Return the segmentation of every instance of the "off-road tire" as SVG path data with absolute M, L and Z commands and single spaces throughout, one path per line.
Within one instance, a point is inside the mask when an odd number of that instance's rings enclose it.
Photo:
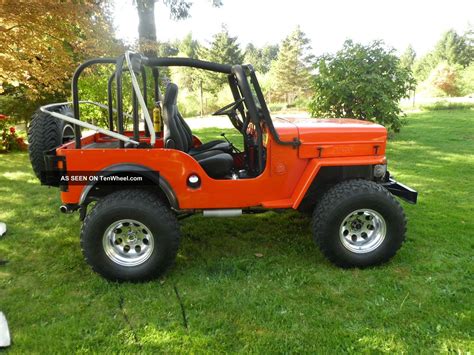
M 154 194 L 143 190 L 131 189 L 118 191 L 106 196 L 95 205 L 83 222 L 81 230 L 81 248 L 86 261 L 93 270 L 109 280 L 118 281 L 128 281 L 135 282 L 146 281 L 160 276 L 173 264 L 177 253 L 180 238 L 179 227 L 176 217 L 166 205 Z M 118 220 L 130 219 L 137 221 L 145 226 L 151 233 L 154 245 L 151 255 L 142 264 L 131 266 L 125 266 L 113 261 L 107 254 L 103 242 L 108 228 Z
M 312 224 L 314 240 L 324 255 L 332 262 L 341 267 L 365 267 L 377 265 L 387 262 L 394 256 L 405 240 L 406 226 L 406 218 L 402 208 L 398 201 L 381 185 L 371 181 L 357 179 L 341 182 L 329 189 L 323 196 L 315 208 L 312 219 Z M 343 238 L 345 231 L 343 226 L 347 216 L 350 216 L 352 212 L 365 209 L 375 211 L 384 219 L 386 232 L 382 242 L 373 250 L 363 253 L 351 251 L 344 245 Z
M 69 132 L 73 131 L 72 125 L 66 122 L 41 111 L 39 109 L 33 114 L 28 133 L 28 149 L 30 161 L 35 174 L 40 180 L 42 174 L 45 170 L 44 152 L 57 147 L 69 140 L 74 138 L 74 136 L 65 137 L 62 133 L 69 131 Z M 72 109 L 68 106 L 61 106 L 61 107 L 54 109 L 54 111 L 73 117 Z

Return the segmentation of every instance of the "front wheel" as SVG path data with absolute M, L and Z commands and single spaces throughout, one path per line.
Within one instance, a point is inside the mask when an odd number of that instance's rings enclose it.
M 348 180 L 334 186 L 325 193 L 315 209 L 313 215 L 313 233 L 315 241 L 324 255 L 332 262 L 342 267 L 364 267 L 381 264 L 392 258 L 401 246 L 405 238 L 406 226 L 406 217 L 398 201 L 382 186 L 372 181 L 360 180 Z
M 174 261 L 177 252 L 179 240 L 179 226 L 174 215 L 155 195 L 145 191 L 132 189 L 114 192 L 100 200 L 84 220 L 81 232 L 81 244 L 84 256 L 86 260 L 96 272 L 108 279 L 116 281 L 145 281 L 162 275 Z

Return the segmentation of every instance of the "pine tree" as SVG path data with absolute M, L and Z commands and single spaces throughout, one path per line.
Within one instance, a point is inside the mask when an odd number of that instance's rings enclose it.
M 271 68 L 271 63 L 277 58 L 278 52 L 278 45 L 267 45 L 261 48 L 257 48 L 250 42 L 246 47 L 245 52 L 245 64 L 251 64 L 258 73 L 266 74 Z
M 184 88 L 191 92 L 196 91 L 199 87 L 201 80 L 201 74 L 199 70 L 193 68 L 185 67 L 176 67 L 172 69 L 172 76 L 180 88 Z M 198 53 L 200 47 L 198 41 L 193 39 L 191 33 L 190 33 L 184 37 L 184 38 L 177 46 L 179 51 L 178 56 L 181 57 L 194 58 L 194 59 L 198 58 Z
M 464 67 L 468 66 L 474 59 L 473 57 L 472 46 L 469 45 L 468 38 L 466 35 L 462 36 L 458 34 L 455 30 L 449 30 L 443 34 L 441 39 L 436 45 L 434 52 L 435 57 L 438 63 L 444 61 L 450 64 L 458 64 Z
M 204 59 L 213 62 L 225 64 L 242 64 L 244 57 L 237 42 L 237 37 L 231 37 L 226 27 L 223 25 L 221 32 L 214 35 L 210 48 L 203 48 L 200 54 Z M 227 77 L 225 75 L 214 73 L 206 73 L 207 80 L 205 80 L 207 89 L 214 93 L 217 93 L 227 81 Z
M 416 55 L 416 53 L 411 45 L 408 45 L 404 52 L 400 57 L 400 65 L 404 68 L 412 70 L 413 65 L 415 61 Z
M 310 70 L 314 57 L 310 53 L 311 46 L 309 40 L 298 26 L 282 43 L 280 49 L 277 60 L 273 64 L 271 71 L 274 79 L 274 91 L 271 93 L 274 98 L 283 100 L 287 103 L 291 103 L 299 96 L 309 91 L 311 74 Z

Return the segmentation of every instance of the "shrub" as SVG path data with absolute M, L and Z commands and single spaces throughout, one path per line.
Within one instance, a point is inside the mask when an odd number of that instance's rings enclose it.
M 382 41 L 375 41 L 368 45 L 356 44 L 349 40 L 344 43 L 343 49 L 333 55 L 325 55 L 319 58 L 316 65 L 317 73 L 314 80 L 314 93 L 310 106 L 312 115 L 317 116 L 339 118 L 354 118 L 377 122 L 386 126 L 393 131 L 399 131 L 402 122 L 399 116 L 402 112 L 398 104 L 401 99 L 409 96 L 409 92 L 414 88 L 415 81 L 410 70 L 399 65 L 399 59 L 394 53 L 394 49 L 385 49 Z
M 429 84 L 436 89 L 440 90 L 444 94 L 447 96 L 457 96 L 460 94 L 459 79 L 459 70 L 461 69 L 454 65 L 451 65 L 446 62 L 440 63 L 432 70 L 428 79 Z
M 10 126 L 8 117 L 4 115 L 0 115 L 0 130 L 1 134 L 0 139 L 0 151 L 6 152 L 10 151 L 19 150 L 26 150 L 26 145 L 23 138 L 19 136 L 14 126 Z

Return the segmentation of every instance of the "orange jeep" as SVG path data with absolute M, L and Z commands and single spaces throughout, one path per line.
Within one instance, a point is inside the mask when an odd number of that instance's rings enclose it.
M 79 66 L 74 75 L 72 86 L 72 113 L 68 102 L 42 106 L 34 116 L 29 134 L 29 150 L 33 169 L 44 185 L 60 187 L 62 203 L 60 211 L 67 213 L 78 210 L 82 221 L 81 244 L 85 258 L 95 271 L 108 279 L 134 281 L 147 280 L 161 275 L 173 262 L 177 253 L 180 235 L 178 220 L 195 213 L 216 217 L 234 216 L 276 209 L 292 209 L 312 213 L 312 226 L 315 242 L 332 262 L 342 267 L 364 267 L 387 262 L 405 241 L 406 219 L 402 208 L 394 195 L 416 204 L 417 192 L 393 180 L 389 174 L 385 155 L 387 132 L 382 125 L 350 119 L 295 119 L 271 117 L 252 65 L 227 65 L 186 58 L 150 58 L 129 52 L 118 58 L 92 59 Z M 226 74 L 234 98 L 233 102 L 213 114 L 227 116 L 242 136 L 244 150 L 240 151 L 227 140 L 217 140 L 203 143 L 192 131 L 181 115 L 177 106 L 178 86 L 169 82 L 163 98 L 160 92 L 159 67 L 186 66 Z M 83 70 L 95 64 L 114 65 L 116 69 L 108 82 L 108 105 L 79 100 L 78 81 Z M 108 130 L 80 120 L 80 104 L 96 104 L 108 111 Z M 122 75 L 129 75 L 132 83 L 132 115 L 124 114 Z M 82 137 L 81 127 L 96 132 Z M 127 121 L 134 129 L 126 131 Z

